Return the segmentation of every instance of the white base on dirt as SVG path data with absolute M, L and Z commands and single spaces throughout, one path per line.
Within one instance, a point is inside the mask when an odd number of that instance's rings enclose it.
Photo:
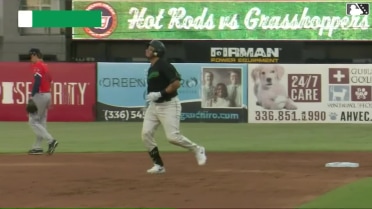
M 331 163 L 327 163 L 326 162 L 325 167 L 353 167 L 351 168 L 359 167 L 359 163 L 349 162 L 329 162 Z

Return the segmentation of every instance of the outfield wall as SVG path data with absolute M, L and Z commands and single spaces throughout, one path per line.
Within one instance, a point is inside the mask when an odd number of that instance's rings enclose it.
M 361 123 L 369 123 L 372 119 L 371 109 L 372 105 L 371 89 L 372 77 L 372 64 L 281 64 L 275 67 L 271 65 L 249 64 L 248 94 L 249 117 L 248 122 L 253 123 Z M 272 77 L 275 81 L 275 91 L 267 90 L 262 90 L 261 85 L 266 82 L 262 77 Z M 262 91 L 256 96 L 254 89 L 256 84 Z M 275 95 L 288 95 L 289 101 L 280 96 L 273 99 Z M 260 99 L 263 101 L 261 107 L 255 104 Z M 255 80 L 255 75 L 259 75 L 261 79 Z M 266 99 L 267 96 L 272 99 Z
M 243 64 L 204 64 L 174 63 L 175 67 L 177 68 L 183 79 L 179 91 L 179 98 L 182 104 L 182 111 L 181 120 L 187 122 L 247 122 L 247 65 Z M 97 120 L 102 121 L 141 121 L 143 117 L 142 109 L 145 105 L 146 87 L 146 79 L 148 64 L 144 63 L 98 63 L 98 72 L 97 76 L 98 80 L 97 99 Z M 204 99 L 206 93 L 202 76 L 205 72 L 209 71 L 214 74 L 214 84 L 220 83 L 229 84 L 229 79 L 228 72 L 232 70 L 236 71 L 240 77 L 239 82 L 241 85 L 241 89 L 237 96 L 241 103 L 232 108 L 225 105 L 210 105 L 210 102 Z
M 49 68 L 54 80 L 52 87 L 53 91 L 52 95 L 53 103 L 52 109 L 47 116 L 50 121 L 95 121 L 96 87 L 96 63 L 49 63 Z M 31 93 L 33 77 L 30 64 L 28 63 L 14 63 L 0 62 L 0 121 L 27 121 L 27 116 L 25 107 Z
M 231 64 L 206 63 L 174 63 L 183 78 L 179 92 L 179 97 L 182 103 L 182 109 L 181 121 L 186 122 L 276 123 L 369 123 L 372 119 L 370 111 L 372 104 L 372 65 L 368 64 Z M 127 122 L 142 121 L 144 113 L 143 108 L 145 104 L 147 63 L 48 63 L 54 79 L 53 90 L 53 107 L 49 114 L 49 121 L 123 121 Z M 25 110 L 25 106 L 31 92 L 32 78 L 29 63 L 4 63 L 0 64 L 0 121 L 27 121 L 27 116 Z M 205 78 L 213 74 L 213 85 L 215 89 L 218 83 L 222 88 L 221 92 L 231 93 L 226 100 L 216 97 L 216 92 L 207 87 Z M 238 80 L 239 85 L 234 92 L 230 82 L 233 77 Z M 231 72 L 236 73 L 231 76 Z

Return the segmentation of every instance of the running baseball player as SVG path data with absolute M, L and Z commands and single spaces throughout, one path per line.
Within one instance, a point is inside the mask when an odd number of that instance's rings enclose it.
M 147 101 L 149 101 L 149 105 L 146 111 L 143 123 L 142 132 L 142 139 L 154 164 L 152 168 L 148 169 L 146 173 L 156 174 L 165 172 L 164 164 L 160 155 L 159 150 L 155 141 L 154 136 L 155 131 L 160 124 L 163 126 L 168 141 L 173 144 L 184 148 L 194 152 L 198 165 L 205 165 L 207 160 L 205 148 L 196 144 L 181 134 L 179 128 L 180 124 L 181 106 L 178 96 L 177 90 L 180 86 L 181 77 L 173 65 L 169 63 L 163 58 L 166 49 L 163 43 L 153 39 L 148 45 L 145 51 L 146 57 L 150 60 L 151 65 L 148 71 L 147 80 L 148 84 L 147 91 Z
M 43 154 L 42 143 L 41 145 L 43 139 L 47 140 L 49 147 L 48 145 L 47 155 L 52 155 L 54 152 L 59 142 L 53 138 L 46 128 L 47 117 L 48 109 L 51 104 L 51 86 L 52 78 L 45 63 L 43 62 L 42 57 L 42 52 L 38 49 L 34 48 L 29 51 L 30 57 L 32 64 L 32 68 L 34 80 L 33 85 L 31 96 L 28 102 L 26 109 L 28 113 L 29 117 L 29 123 L 32 129 L 36 136 L 36 140 L 31 150 L 29 150 L 28 154 L 33 155 L 38 155 Z

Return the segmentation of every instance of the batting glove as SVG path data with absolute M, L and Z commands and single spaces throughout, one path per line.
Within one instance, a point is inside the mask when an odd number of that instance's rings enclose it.
M 158 100 L 161 96 L 161 93 L 159 92 L 151 92 L 147 95 L 146 100 L 147 101 L 149 101 L 154 102 Z

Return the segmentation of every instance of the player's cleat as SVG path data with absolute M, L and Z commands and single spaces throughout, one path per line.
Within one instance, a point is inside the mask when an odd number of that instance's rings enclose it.
M 147 173 L 154 174 L 158 174 L 165 173 L 165 168 L 162 166 L 155 164 L 153 167 L 147 170 Z
M 41 149 L 32 149 L 28 151 L 28 154 L 31 155 L 39 155 L 43 154 L 43 150 Z
M 55 150 L 58 145 L 58 141 L 54 140 L 49 144 L 49 146 L 47 152 L 48 155 L 52 155 L 53 154 Z
M 200 165 L 201 166 L 206 164 L 207 158 L 205 151 L 205 148 L 201 146 L 198 146 L 195 151 L 195 155 L 198 165 Z

